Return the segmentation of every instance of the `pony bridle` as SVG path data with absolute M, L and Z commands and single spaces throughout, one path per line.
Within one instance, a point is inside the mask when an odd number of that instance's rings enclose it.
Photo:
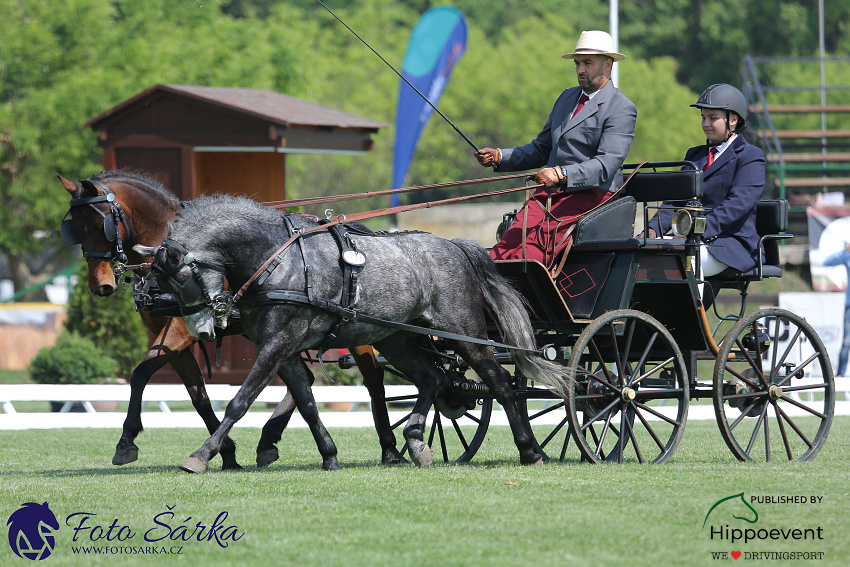
M 171 287 L 180 294 L 181 309 L 185 315 L 195 313 L 206 307 L 211 310 L 218 326 L 226 329 L 232 294 L 226 290 L 222 290 L 215 295 L 211 294 L 200 274 L 200 268 L 219 272 L 224 276 L 225 266 L 218 264 L 199 260 L 181 244 L 166 237 L 160 248 L 176 250 L 181 255 L 181 260 L 176 266 L 169 268 L 164 267 L 156 259 L 150 266 L 157 279 L 165 278 Z M 191 270 L 191 277 L 182 284 L 173 276 L 185 266 Z
M 64 243 L 70 246 L 81 244 L 80 239 L 73 233 L 72 220 L 67 218 L 75 207 L 89 206 L 104 218 L 103 228 L 106 239 L 111 242 L 115 242 L 113 249 L 105 251 L 86 251 L 83 247 L 83 257 L 87 259 L 95 259 L 110 260 L 114 263 L 113 270 L 119 276 L 125 271 L 124 267 L 128 260 L 124 250 L 122 237 L 119 224 L 124 226 L 126 238 L 130 237 L 130 228 L 120 203 L 116 201 L 114 193 L 104 184 L 91 179 L 86 180 L 101 190 L 104 194 L 91 197 L 82 197 L 69 200 L 70 207 L 60 225 L 60 235 Z M 104 202 L 109 203 L 110 210 L 107 214 L 96 205 Z

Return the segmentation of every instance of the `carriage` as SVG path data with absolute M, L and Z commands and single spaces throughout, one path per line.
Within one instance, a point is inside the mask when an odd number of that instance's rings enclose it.
M 542 354 L 556 374 L 570 377 L 566 392 L 553 389 L 542 376 L 516 370 L 509 380 L 512 426 L 530 429 L 533 443 L 523 462 L 539 462 L 540 455 L 562 461 L 662 463 L 671 457 L 683 435 L 689 411 L 713 412 L 727 446 L 739 460 L 811 460 L 825 443 L 832 421 L 835 398 L 833 370 L 822 342 L 804 318 L 776 307 L 746 311 L 748 284 L 780 275 L 778 242 L 787 238 L 787 201 L 759 201 L 756 220 L 764 260 L 748 273 L 723 273 L 722 287 L 736 290 L 741 300 L 739 313 L 720 316 L 712 329 L 701 302 L 700 283 L 693 274 L 706 214 L 699 201 L 702 194 L 701 174 L 691 162 L 665 162 L 623 166 L 633 172 L 618 198 L 586 214 L 575 227 L 571 252 L 556 277 L 536 261 L 497 262 L 496 269 L 520 290 L 533 344 L 524 348 Z M 166 247 L 139 244 L 163 242 L 167 222 L 183 205 L 123 173 L 80 182 L 79 186 L 59 177 L 71 197 L 71 217 L 61 225 L 66 243 L 81 243 L 90 266 L 90 289 L 107 296 L 113 272 L 101 269 L 118 259 L 117 272 L 128 270 L 126 254 L 138 260 Z M 468 462 L 482 446 L 489 426 L 501 412 L 493 412 L 498 393 L 469 367 L 457 341 L 466 337 L 405 325 L 402 329 L 420 333 L 414 355 L 440 376 L 428 422 L 417 423 L 424 433 L 422 440 L 445 462 Z M 139 450 L 132 441 L 141 430 L 141 399 L 145 384 L 159 367 L 175 360 L 197 409 L 221 446 L 205 456 L 201 467 L 182 467 L 193 472 L 204 472 L 210 456 L 221 451 L 225 468 L 237 468 L 232 445 L 205 395 L 200 371 L 187 349 L 195 340 L 166 316 L 153 329 L 166 349 L 154 348 L 133 373 L 131 404 L 113 464 L 134 462 Z M 638 203 L 642 204 L 644 221 L 667 200 L 687 202 L 674 216 L 675 239 L 633 238 Z M 394 409 L 412 399 L 383 397 L 383 388 L 369 385 L 385 462 L 396 445 L 391 431 L 411 422 L 412 411 L 390 423 L 384 402 Z M 183 249 L 168 274 L 184 271 L 181 296 L 191 290 L 196 301 L 216 303 L 208 292 L 209 273 L 199 278 L 198 261 Z M 284 400 L 269 422 L 258 447 L 258 465 L 268 464 L 278 456 L 260 456 L 277 442 L 294 406 Z M 497 360 L 502 364 L 518 360 L 515 345 L 506 344 L 494 317 L 482 323 Z M 348 322 L 354 318 L 351 309 L 284 291 L 287 301 L 306 302 Z M 293 237 L 245 285 L 272 274 Z M 137 289 L 139 306 L 150 307 L 150 277 Z M 323 455 L 327 466 L 334 469 L 335 449 L 330 441 Z M 384 370 L 409 378 L 388 360 L 377 358 Z M 218 285 L 224 290 L 224 268 L 207 264 L 208 272 L 220 272 Z M 247 253 L 256 241 L 234 236 Z M 309 262 L 303 246 L 300 252 L 302 273 Z M 347 355 L 336 361 L 345 368 L 355 362 Z M 157 312 L 143 313 L 143 319 L 157 319 Z M 389 441 L 380 431 L 384 424 L 390 430 Z M 329 262 L 339 272 L 339 256 Z M 337 235 L 340 250 L 348 237 Z M 328 230 L 318 226 L 297 233 Z M 424 406 L 414 406 L 418 420 Z M 710 372 L 710 382 L 697 379 Z M 443 291 L 458 296 L 456 288 Z
M 567 366 L 575 379 L 566 401 L 517 373 L 511 382 L 538 443 L 550 458 L 562 461 L 663 463 L 670 458 L 682 438 L 689 411 L 713 412 L 722 436 L 733 455 L 741 461 L 813 460 L 827 438 L 833 415 L 835 392 L 833 371 L 823 343 L 805 318 L 777 307 L 747 311 L 748 284 L 783 275 L 779 260 L 779 242 L 787 238 L 788 203 L 784 200 L 759 201 L 757 208 L 757 228 L 764 257 L 757 267 L 745 273 L 723 272 L 722 287 L 740 295 L 740 311 L 721 315 L 714 304 L 716 323 L 711 327 L 691 263 L 696 262 L 704 212 L 699 202 L 702 193 L 701 176 L 693 162 L 646 163 L 625 186 L 624 195 L 583 217 L 575 229 L 573 246 L 560 274 L 555 278 L 537 261 L 511 260 L 496 262 L 501 273 L 517 284 L 527 302 L 539 347 L 547 358 Z M 449 380 L 437 398 L 429 424 L 428 442 L 445 463 L 470 461 L 482 445 L 493 414 L 494 400 L 489 390 L 440 339 L 428 341 Z M 637 204 L 643 205 L 644 226 L 663 201 L 685 201 L 689 204 L 674 216 L 674 238 L 633 238 Z M 508 363 L 510 353 L 501 349 L 496 358 Z M 351 367 L 351 358 L 341 357 L 340 366 Z M 498 330 L 491 326 L 491 339 L 499 340 Z M 397 428 L 406 422 L 407 414 L 392 425 Z M 640 169 L 638 164 L 626 164 L 625 171 Z M 389 403 L 403 402 L 405 398 L 390 398 Z

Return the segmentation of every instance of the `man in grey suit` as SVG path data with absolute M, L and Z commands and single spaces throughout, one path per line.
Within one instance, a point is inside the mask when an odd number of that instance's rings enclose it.
M 633 140 L 637 112 L 635 106 L 610 80 L 613 63 L 626 57 L 614 51 L 611 36 L 603 31 L 583 31 L 579 39 L 575 51 L 562 57 L 574 59 L 579 86 L 567 89 L 558 98 L 543 129 L 534 140 L 523 146 L 505 149 L 484 148 L 475 153 L 476 159 L 484 166 L 493 166 L 498 171 L 516 171 L 541 168 L 534 176 L 536 182 L 543 185 L 525 205 L 513 225 L 491 251 L 491 256 L 498 260 L 523 258 L 537 260 L 552 270 L 557 258 L 569 243 L 573 226 L 583 213 L 604 202 L 622 185 L 623 179 L 621 168 Z

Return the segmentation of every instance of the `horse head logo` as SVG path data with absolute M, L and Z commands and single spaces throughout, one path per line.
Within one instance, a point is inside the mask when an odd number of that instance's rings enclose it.
M 8 518 L 7 524 L 9 527 L 8 538 L 11 549 L 20 557 L 32 560 L 43 560 L 50 556 L 55 546 L 55 540 L 53 533 L 60 527 L 55 515 L 50 509 L 47 502 L 40 504 L 30 502 L 24 504 Z
M 704 528 L 711 513 L 723 503 L 723 511 L 731 514 L 733 518 L 753 524 L 758 521 L 758 513 L 744 498 L 744 492 L 726 497 L 716 502 L 710 509 L 704 520 L 703 528 Z

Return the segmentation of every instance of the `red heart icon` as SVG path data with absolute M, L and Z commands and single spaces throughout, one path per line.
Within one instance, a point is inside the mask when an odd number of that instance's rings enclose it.
M 733 551 L 732 550 L 731 555 L 735 560 L 738 560 L 741 555 L 741 552 L 739 551 Z

